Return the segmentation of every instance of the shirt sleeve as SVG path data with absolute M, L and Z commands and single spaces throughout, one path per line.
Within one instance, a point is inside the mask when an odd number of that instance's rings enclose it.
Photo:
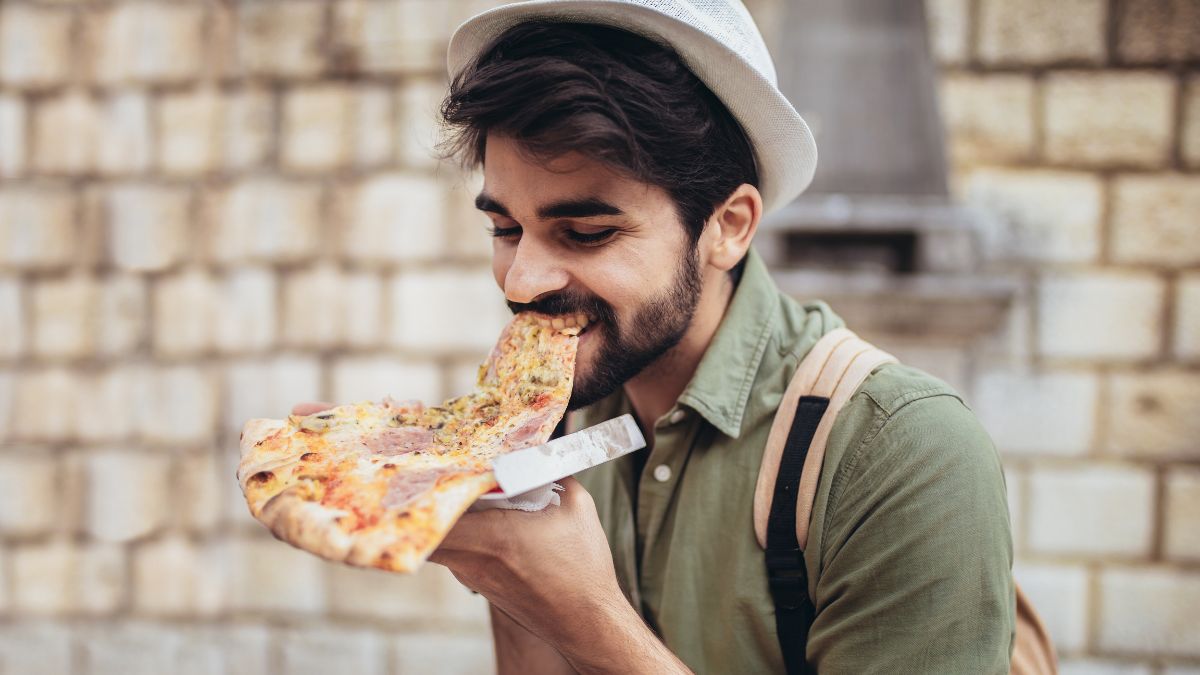
M 1003 474 L 996 448 L 971 411 L 955 396 L 936 395 L 911 401 L 885 418 L 878 432 L 847 452 L 830 489 L 814 600 L 816 612 L 807 643 L 807 657 L 820 673 L 1008 673 L 1015 618 L 1011 536 Z

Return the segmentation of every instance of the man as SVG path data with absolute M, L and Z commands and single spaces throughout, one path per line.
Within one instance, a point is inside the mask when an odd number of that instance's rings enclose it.
M 632 411 L 650 447 L 566 481 L 561 505 L 536 513 L 495 510 L 465 515 L 432 557 L 489 600 L 501 672 L 784 672 L 780 640 L 801 640 L 810 667 L 823 672 L 1007 673 L 1014 621 L 1010 539 L 1001 469 L 993 446 L 966 406 L 947 385 L 912 368 L 891 364 L 875 370 L 840 414 L 829 441 L 805 562 L 815 583 L 815 615 L 807 635 L 778 636 L 762 551 L 756 543 L 750 510 L 766 436 L 792 371 L 820 336 L 843 324 L 825 303 L 798 304 L 779 293 L 750 244 L 762 216 L 800 193 L 811 177 L 816 157 L 807 127 L 775 87 L 771 60 L 746 10 L 738 2 L 582 1 L 521 3 L 484 13 L 461 26 L 450 43 L 452 87 L 442 109 L 449 154 L 483 167 L 484 185 L 475 203 L 492 221 L 494 275 L 512 309 L 589 317 L 580 343 L 572 401 L 572 427 L 585 426 Z

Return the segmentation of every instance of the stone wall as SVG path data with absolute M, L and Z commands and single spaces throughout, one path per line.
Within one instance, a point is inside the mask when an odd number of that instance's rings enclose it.
M 941 93 L 957 196 L 977 209 L 990 268 L 1022 279 L 1022 290 L 1003 339 L 1005 349 L 975 359 L 971 401 L 1005 455 L 1018 556 L 1017 577 L 1039 605 L 1071 673 L 1200 673 L 1200 363 L 1200 10 L 1200 4 L 1186 0 L 928 0 L 932 41 L 943 70 Z
M 430 160 L 433 111 L 444 90 L 443 49 L 453 25 L 496 1 L 432 0 L 139 0 L 5 0 L 0 5 L 0 666 L 0 673 L 170 673 L 480 672 L 491 662 L 484 605 L 435 565 L 413 578 L 334 567 L 272 540 L 249 516 L 233 478 L 237 429 L 247 417 L 280 415 L 295 401 L 317 398 L 343 401 L 392 394 L 433 400 L 463 391 L 506 315 L 488 271 L 489 243 L 470 203 L 475 181 Z M 958 193 L 979 210 L 990 266 L 1024 280 L 1009 324 L 963 367 L 969 398 L 1006 455 L 1020 560 L 1017 573 L 1047 618 L 1072 672 L 1197 673 L 1200 669 L 1200 408 L 1200 85 L 1197 4 L 1188 2 L 930 0 Z M 778 8 L 769 0 L 748 3 L 760 19 Z
M 250 517 L 233 477 L 239 426 L 251 416 L 282 416 L 294 401 L 375 399 L 387 393 L 433 400 L 465 390 L 508 313 L 491 280 L 486 220 L 471 214 L 471 182 L 430 159 L 434 111 L 444 91 L 444 44 L 454 25 L 490 3 L 434 1 L 140 2 L 5 2 L 0 3 L 0 472 L 0 673 L 17 674 L 484 672 L 492 666 L 485 604 L 436 565 L 411 578 L 330 565 L 275 541 Z

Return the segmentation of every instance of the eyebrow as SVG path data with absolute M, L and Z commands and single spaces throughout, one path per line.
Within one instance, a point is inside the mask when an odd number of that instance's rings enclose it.
M 614 216 L 625 215 L 619 207 L 594 197 L 569 199 L 551 203 L 538 208 L 537 215 L 539 219 L 568 218 L 585 218 L 597 216 Z M 475 207 L 480 210 L 493 212 L 506 217 L 512 216 L 506 207 L 486 193 L 482 192 L 475 199 Z

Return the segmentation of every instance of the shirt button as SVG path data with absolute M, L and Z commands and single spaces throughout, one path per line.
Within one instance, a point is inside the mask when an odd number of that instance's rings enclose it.
M 675 411 L 669 416 L 668 421 L 672 424 L 676 424 L 682 421 L 686 416 L 686 412 L 681 409 Z
M 659 482 L 667 482 L 671 476 L 671 468 L 667 465 L 663 464 L 656 467 L 653 472 L 653 477 Z

